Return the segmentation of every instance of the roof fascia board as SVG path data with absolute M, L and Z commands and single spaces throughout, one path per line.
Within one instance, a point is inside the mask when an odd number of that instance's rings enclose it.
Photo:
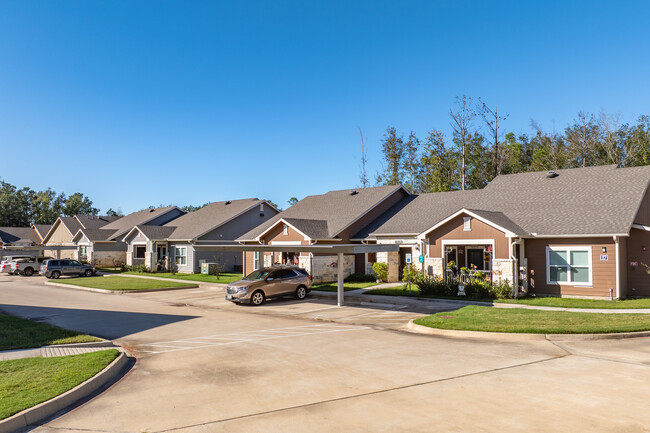
M 402 185 L 400 185 L 400 188 L 398 188 L 393 191 L 385 196 L 371 207 L 364 212 L 359 216 L 347 225 L 342 228 L 332 235 L 337 236 L 362 218 L 381 204 L 390 197 L 402 189 L 409 197 L 411 195 L 409 191 Z
M 610 234 L 607 233 L 603 234 L 558 234 L 554 235 L 550 234 L 546 235 L 535 235 L 513 236 L 518 237 L 525 239 L 541 239 L 564 238 L 597 238 L 618 236 L 623 237 L 628 237 L 630 233 L 616 234 Z
M 255 238 L 254 240 L 259 242 L 262 237 L 263 236 L 278 225 L 281 222 L 287 225 L 303 236 L 305 240 L 314 240 L 309 237 L 309 236 L 305 234 L 294 226 L 283 219 L 285 218 L 281 218 L 273 224 L 267 229 L 262 233 Z
M 490 221 L 485 218 L 478 215 L 464 208 L 455 213 L 436 224 L 432 227 L 424 232 L 418 235 L 418 239 L 422 240 L 425 239 L 427 234 L 445 224 L 460 215 L 464 213 L 504 233 L 508 237 L 518 237 L 516 234 Z
M 122 242 L 127 243 L 127 237 L 129 237 L 134 230 L 136 230 L 142 234 L 147 240 L 151 241 L 148 236 L 138 228 L 138 226 L 134 226 L 131 230 L 129 230 L 127 234 L 126 233 L 122 239 Z
M 650 231 L 650 226 L 647 226 L 639 224 L 633 224 L 632 227 L 633 228 L 646 231 Z
M 633 223 L 631 226 L 635 225 L 634 224 L 634 221 L 636 218 L 639 212 L 644 199 L 647 193 L 648 194 L 649 193 L 650 185 L 650 180 L 646 185 L 644 192 L 638 205 L 633 217 Z

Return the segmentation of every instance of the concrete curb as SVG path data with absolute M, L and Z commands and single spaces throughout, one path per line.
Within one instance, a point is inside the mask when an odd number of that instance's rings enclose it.
M 612 339 L 619 339 L 645 337 L 650 337 L 650 331 L 618 333 L 594 334 L 543 334 L 521 333 L 507 333 L 493 332 L 473 331 L 455 330 L 432 328 L 414 323 L 415 319 L 411 319 L 408 324 L 408 329 L 416 333 L 449 337 L 456 338 L 473 338 L 506 341 L 529 341 L 533 340 L 560 341 L 582 341 Z
M 121 352 L 115 360 L 100 372 L 91 378 L 72 389 L 60 395 L 38 405 L 27 409 L 1 421 L 0 422 L 0 433 L 10 433 L 45 420 L 60 411 L 87 397 L 104 385 L 114 380 L 120 376 L 129 358 L 126 353 Z
M 191 284 L 188 286 L 180 287 L 176 287 L 153 289 L 131 290 L 109 290 L 92 288 L 70 285 L 62 283 L 58 283 L 47 281 L 45 285 L 60 287 L 71 289 L 80 290 L 99 293 L 117 295 L 115 294 L 136 293 L 141 293 L 158 292 L 174 290 L 195 289 L 200 287 L 196 284 Z

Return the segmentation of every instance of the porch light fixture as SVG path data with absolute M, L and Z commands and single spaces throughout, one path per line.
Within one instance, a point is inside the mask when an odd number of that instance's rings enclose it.
M 607 252 L 607 248 L 606 247 L 602 247 L 602 253 L 606 253 Z

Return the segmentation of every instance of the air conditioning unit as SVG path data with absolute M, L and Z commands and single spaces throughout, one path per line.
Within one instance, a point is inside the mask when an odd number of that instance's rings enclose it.
M 203 262 L 205 263 L 201 263 L 201 274 L 206 274 L 211 275 L 215 274 L 218 269 L 218 265 L 219 264 L 215 263 Z

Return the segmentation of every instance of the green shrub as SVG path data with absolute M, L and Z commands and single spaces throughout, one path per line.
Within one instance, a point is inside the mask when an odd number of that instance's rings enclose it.
M 509 281 L 507 279 L 499 283 L 494 283 L 491 288 L 491 292 L 494 298 L 499 299 L 504 299 L 513 298 L 513 289 Z
M 123 263 L 120 267 L 121 271 L 124 272 L 137 272 L 142 273 L 149 272 L 149 269 L 144 265 L 127 265 Z
M 345 282 L 375 282 L 377 278 L 373 275 L 360 273 L 353 273 L 345 279 Z
M 423 273 L 417 273 L 413 281 L 418 287 L 421 294 L 426 296 L 430 295 L 437 296 L 456 296 L 458 288 L 458 283 L 454 281 L 447 282 L 438 277 L 433 277 Z
M 417 278 L 417 275 L 421 273 L 413 264 L 408 264 L 404 266 L 403 272 L 402 281 L 409 283 L 409 279 L 413 284 Z
M 373 263 L 372 268 L 376 278 L 382 281 L 386 282 L 387 278 L 387 274 L 388 268 L 386 263 L 375 262 L 377 263 Z

